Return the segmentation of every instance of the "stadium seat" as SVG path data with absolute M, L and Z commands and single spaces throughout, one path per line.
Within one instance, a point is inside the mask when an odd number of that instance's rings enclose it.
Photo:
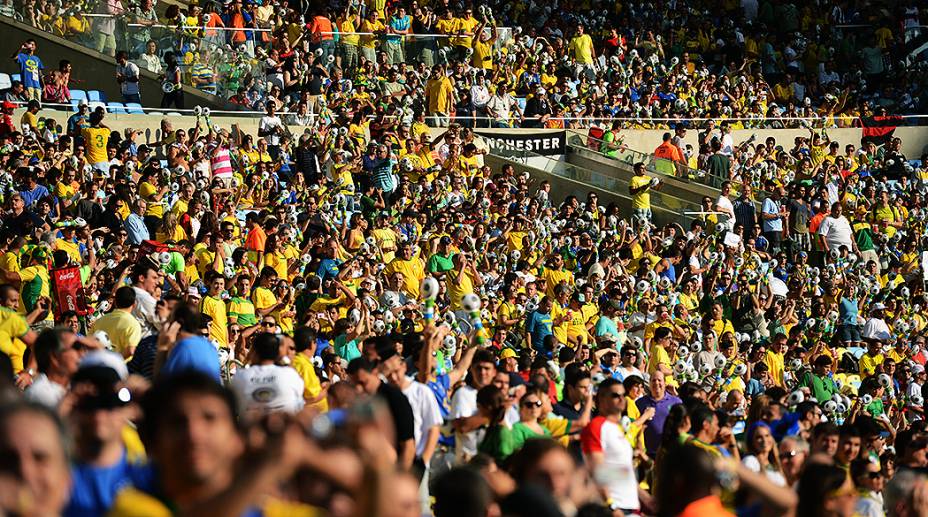
M 5 90 L 9 89 L 12 85 L 12 80 L 9 74 L 4 73 L 0 73 L 0 90 Z
M 72 107 L 72 111 L 76 112 L 79 111 L 78 106 L 79 101 L 77 100 L 72 99 L 70 102 L 70 103 Z
M 183 116 L 181 113 L 177 112 L 168 112 L 163 115 L 170 116 Z
M 71 89 L 70 92 L 72 101 L 87 100 L 87 95 L 86 91 L 78 89 Z
M 11 80 L 14 81 L 20 81 L 21 83 L 21 75 L 19 74 L 12 74 L 11 76 Z
M 117 102 L 109 102 L 106 104 L 108 113 L 119 114 L 126 114 L 127 112 L 123 103 Z
M 88 90 L 87 95 L 88 101 L 93 102 L 97 102 L 106 103 L 106 98 L 102 91 L 96 90 Z
M 521 111 L 524 111 L 527 101 L 525 97 L 519 97 L 515 99 L 518 106 Z
M 125 103 L 126 110 L 128 114 L 143 114 L 145 113 L 140 103 Z
M 95 111 L 97 107 L 101 107 L 106 111 L 108 110 L 107 109 L 106 105 L 102 102 L 89 102 L 89 107 L 91 111 Z

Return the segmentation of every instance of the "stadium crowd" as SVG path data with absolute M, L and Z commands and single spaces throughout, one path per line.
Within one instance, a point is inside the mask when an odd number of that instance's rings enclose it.
M 925 8 L 914 1 L 865 4 L 830 1 L 804 5 L 789 1 L 691 2 L 683 9 L 675 3 L 628 2 L 605 5 L 590 0 L 560 7 L 494 2 L 476 7 L 459 3 L 352 2 L 324 5 L 245 1 L 192 3 L 188 8 L 156 6 L 154 1 L 44 2 L 7 0 L 0 12 L 111 55 L 126 52 L 119 65 L 164 75 L 166 83 L 191 85 L 246 109 L 262 111 L 269 98 L 296 118 L 327 123 L 363 106 L 366 118 L 395 128 L 422 111 L 440 125 L 450 118 L 465 126 L 588 127 L 604 119 L 623 118 L 625 127 L 674 127 L 687 118 L 732 118 L 737 127 L 853 126 L 858 118 L 883 108 L 898 114 L 923 113 L 928 103 L 924 53 L 914 51 L 924 37 Z M 68 71 L 60 67 L 43 80 L 41 74 L 23 74 L 24 88 L 44 88 L 43 99 L 68 103 Z M 166 95 L 162 107 L 184 107 L 182 92 Z M 125 97 L 138 95 L 138 82 L 120 80 Z
M 889 129 L 856 142 L 835 142 L 820 128 L 856 124 L 859 116 L 917 112 L 925 77 L 890 60 L 919 21 L 918 4 L 898 5 L 892 12 L 848 5 L 800 9 L 786 2 L 711 5 L 710 11 L 628 3 L 609 10 L 592 1 L 562 10 L 530 4 L 436 7 L 433 25 L 425 6 L 371 3 L 328 14 L 343 34 L 388 25 L 454 37 L 420 41 L 393 31 L 380 40 L 327 39 L 326 20 L 236 0 L 225 7 L 195 6 L 167 17 L 242 28 L 229 34 L 91 31 L 95 44 L 117 56 L 123 96 L 138 95 L 139 66 L 162 66 L 159 48 L 178 51 L 164 62 L 166 82 L 190 81 L 184 68 L 231 40 L 233 53 L 261 64 L 233 99 L 262 112 L 256 135 L 229 127 L 197 107 L 193 128 L 165 116 L 157 142 L 109 129 L 105 110 L 81 103 L 62 128 L 40 115 L 50 84 L 66 96 L 69 63 L 48 82 L 34 40 L 14 55 L 24 78 L 0 106 L 0 473 L 0 513 L 16 515 L 119 516 L 203 515 L 476 516 L 698 515 L 901 516 L 928 515 L 928 428 L 924 416 L 928 323 L 926 279 L 928 156 L 907 157 Z M 669 127 L 652 169 L 638 162 L 629 183 L 630 212 L 597 196 L 564 196 L 510 164 L 493 169 L 474 130 L 485 117 L 529 127 L 586 126 L 592 117 L 642 117 L 641 124 L 618 120 L 589 144 L 609 158 L 622 152 L 622 130 L 653 125 Z M 720 193 L 702 200 L 704 215 L 683 224 L 656 219 L 650 197 L 666 175 L 706 176 Z M 783 108 L 782 116 L 815 115 L 815 129 L 791 142 L 735 140 L 731 130 L 751 125 L 734 117 Z M 644 119 L 663 115 L 711 117 L 692 148 L 683 144 L 688 126 Z M 836 26 L 848 22 L 874 23 L 876 51 Z M 260 33 L 235 24 L 279 17 L 280 32 L 259 43 Z M 23 20 L 58 9 L 79 18 L 75 4 L 24 4 Z M 497 22 L 526 28 L 496 51 Z M 855 58 L 887 68 L 858 77 Z M 295 83 L 287 68 L 302 64 L 312 73 Z M 802 52 L 791 46 L 796 33 L 810 37 Z M 172 88 L 164 97 L 177 107 L 184 95 Z M 610 25 L 627 27 L 600 44 Z M 530 95 L 523 111 L 513 95 Z M 288 126 L 313 126 L 295 136 Z
M 136 131 L 110 131 L 104 111 L 82 104 L 60 134 L 33 99 L 17 124 L 9 101 L 0 106 L 0 175 L 5 205 L 0 243 L 0 361 L 3 405 L 0 409 L 0 506 L 9 513 L 27 515 L 311 514 L 358 515 L 728 515 L 750 511 L 779 515 L 908 515 L 928 511 L 928 435 L 924 415 L 926 301 L 924 283 L 926 158 L 907 160 L 898 138 L 843 147 L 817 130 L 792 142 L 734 143 L 726 121 L 698 136 L 713 151 L 695 166 L 723 179 L 718 197 L 704 199 L 705 218 L 655 225 L 650 198 L 664 177 L 638 163 L 629 182 L 630 213 L 590 195 L 561 197 L 510 164 L 491 169 L 472 130 L 455 125 L 433 134 L 421 119 L 395 133 L 345 120 L 292 138 L 271 102 L 256 135 L 227 130 L 198 108 L 194 127 L 177 128 L 165 117 L 161 141 L 142 144 Z M 756 189 L 738 165 L 764 168 L 762 189 Z

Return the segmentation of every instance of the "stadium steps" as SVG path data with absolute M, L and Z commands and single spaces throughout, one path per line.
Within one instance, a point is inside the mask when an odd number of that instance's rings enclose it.
M 495 154 L 487 154 L 484 161 L 495 170 L 499 170 L 506 163 L 512 164 L 517 174 L 527 171 L 533 180 L 534 187 L 544 180 L 551 184 L 550 202 L 556 207 L 567 195 L 575 195 L 581 202 L 585 201 L 589 192 L 595 192 L 599 197 L 599 205 L 604 207 L 613 202 L 619 207 L 620 214 L 631 214 L 631 198 L 628 192 L 628 179 L 631 175 L 613 174 L 599 166 L 594 170 L 551 157 L 546 157 L 535 155 L 506 157 Z M 678 223 L 686 229 L 695 217 L 686 213 L 700 211 L 700 199 L 691 200 L 678 197 L 668 190 L 651 192 L 653 223 L 660 224 Z
M 608 157 L 597 151 L 592 150 L 581 144 L 574 137 L 579 135 L 571 134 L 568 140 L 568 147 L 565 159 L 567 163 L 583 168 L 597 171 L 598 174 L 613 177 L 624 182 L 626 193 L 628 180 L 633 174 L 633 165 L 639 158 L 625 160 Z M 691 204 L 695 204 L 698 210 L 702 199 L 707 196 L 716 200 L 720 194 L 720 190 L 699 182 L 660 174 L 654 171 L 653 164 L 649 164 L 649 172 L 653 175 L 660 176 L 664 183 L 661 192 Z M 640 155 L 651 156 L 644 153 L 635 153 Z
M 16 54 L 25 40 L 31 38 L 36 40 L 38 47 L 38 55 L 42 60 L 46 70 L 57 68 L 60 59 L 66 59 L 72 62 L 72 78 L 77 83 L 72 85 L 73 89 L 99 92 L 102 99 L 116 102 L 122 100 L 118 85 L 115 80 L 115 60 L 111 57 L 75 43 L 6 17 L 0 17 L 0 28 L 6 36 L 0 40 L 0 52 L 7 56 Z M 197 105 L 217 110 L 237 109 L 219 97 L 202 92 L 188 85 L 184 85 L 185 104 L 189 107 Z M 142 70 L 140 86 L 144 106 L 159 107 L 162 96 L 161 82 L 156 75 L 146 70 Z M 13 75 L 19 73 L 13 60 L 8 60 L 0 70 L 14 79 Z

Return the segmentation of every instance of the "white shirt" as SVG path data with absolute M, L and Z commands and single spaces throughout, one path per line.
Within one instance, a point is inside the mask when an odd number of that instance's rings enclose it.
M 451 402 L 450 418 L 455 419 L 473 416 L 477 413 L 477 404 L 476 400 L 477 390 L 468 385 L 464 385 L 457 390 L 452 397 Z M 455 457 L 459 460 L 472 457 L 477 454 L 477 446 L 483 439 L 486 431 L 482 429 L 477 429 L 467 433 L 455 432 Z
M 490 98 L 486 105 L 487 109 L 492 110 L 494 116 L 502 121 L 508 121 L 510 118 L 511 110 L 515 102 L 510 94 L 505 93 L 503 94 L 497 94 Z
M 864 339 L 876 339 L 880 340 L 889 339 L 893 336 L 888 326 L 884 320 L 879 318 L 871 318 L 867 319 L 861 331 L 861 334 Z
M 66 393 L 65 387 L 49 380 L 44 373 L 39 373 L 35 378 L 33 382 L 24 392 L 24 397 L 26 401 L 37 403 L 52 409 L 57 409 L 60 402 Z
M 275 116 L 271 117 L 266 115 L 261 118 L 259 125 L 259 132 L 262 133 L 273 130 L 275 128 L 282 128 L 283 126 L 282 122 L 279 116 Z M 269 146 L 279 146 L 280 136 L 275 132 L 263 137 L 265 138 Z
M 824 218 L 819 228 L 818 234 L 823 236 L 829 248 L 829 249 L 838 248 L 844 246 L 852 251 L 852 229 L 849 222 L 843 215 L 836 218 L 829 215 Z
M 433 392 L 425 385 L 413 379 L 402 391 L 408 400 L 413 412 L 414 424 L 414 439 L 416 446 L 416 456 L 421 458 L 426 444 L 426 438 L 431 428 L 443 425 L 443 421 L 437 400 Z
M 784 487 L 787 486 L 786 480 L 782 473 L 776 470 L 770 469 L 766 469 L 763 473 L 767 478 L 771 482 L 778 486 Z M 756 473 L 761 473 L 761 468 L 758 459 L 753 454 L 742 458 L 742 464 L 750 470 Z
M 623 430 L 619 424 L 600 416 L 595 418 L 581 433 L 581 447 L 585 455 L 597 452 L 602 453 L 603 461 L 592 474 L 596 483 L 604 488 L 616 507 L 625 510 L 635 510 L 639 509 L 638 487 L 633 460 L 633 450 L 627 439 Z
M 490 95 L 488 90 L 486 86 L 476 85 L 471 87 L 471 95 L 472 101 L 474 106 L 478 108 L 484 108 L 490 100 Z
M 728 197 L 724 195 L 720 195 L 715 204 L 720 212 L 725 212 L 728 216 L 733 218 L 734 211 L 732 202 Z
M 138 66 L 130 61 L 125 66 L 117 65 L 116 72 L 123 76 L 124 80 L 120 85 L 120 90 L 123 95 L 134 95 L 140 93 L 138 80 L 140 73 Z M 130 77 L 136 79 L 136 82 L 129 81 Z
M 136 293 L 136 303 L 132 311 L 132 315 L 138 320 L 142 327 L 141 340 L 156 333 L 157 333 L 157 318 L 155 314 L 156 305 L 156 301 L 152 295 L 143 289 L 132 286 Z
M 161 60 L 157 54 L 150 54 L 152 55 L 146 53 L 141 55 L 138 60 L 144 68 L 151 72 L 156 74 L 160 74 L 162 70 Z
M 720 153 L 728 155 L 732 155 L 734 150 L 734 144 L 733 137 L 731 133 L 727 133 L 722 136 L 721 142 L 722 146 Z
M 916 382 L 912 381 L 908 386 L 906 390 L 907 392 L 907 405 L 910 407 L 922 407 L 924 404 L 918 405 L 915 404 L 911 401 L 916 397 L 921 397 L 922 386 Z
M 238 371 L 232 381 L 232 387 L 236 394 L 242 411 L 275 412 L 297 413 L 304 407 L 303 393 L 304 389 L 304 382 L 294 368 L 274 365 L 253 365 Z

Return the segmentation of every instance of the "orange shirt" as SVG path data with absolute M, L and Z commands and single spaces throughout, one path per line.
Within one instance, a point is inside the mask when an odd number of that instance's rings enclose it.
M 721 500 L 718 496 L 710 495 L 694 501 L 688 504 L 677 517 L 734 517 L 734 514 L 723 507 Z
M 252 230 L 250 230 L 246 238 L 245 247 L 247 250 L 264 252 L 265 248 L 266 239 L 267 237 L 265 231 L 259 226 L 255 226 Z
M 332 40 L 333 38 L 333 27 L 331 22 L 326 16 L 315 16 L 309 28 L 313 38 L 313 41 Z
M 655 149 L 654 154 L 655 158 L 660 158 L 670 160 L 676 162 L 685 162 L 678 147 L 674 145 L 669 141 L 664 142 Z
M 237 28 L 245 28 L 245 23 L 244 18 L 241 13 L 235 13 L 231 16 L 230 23 L 230 27 Z M 246 35 L 244 31 L 233 31 L 231 39 L 233 43 L 244 43 L 246 40 Z

